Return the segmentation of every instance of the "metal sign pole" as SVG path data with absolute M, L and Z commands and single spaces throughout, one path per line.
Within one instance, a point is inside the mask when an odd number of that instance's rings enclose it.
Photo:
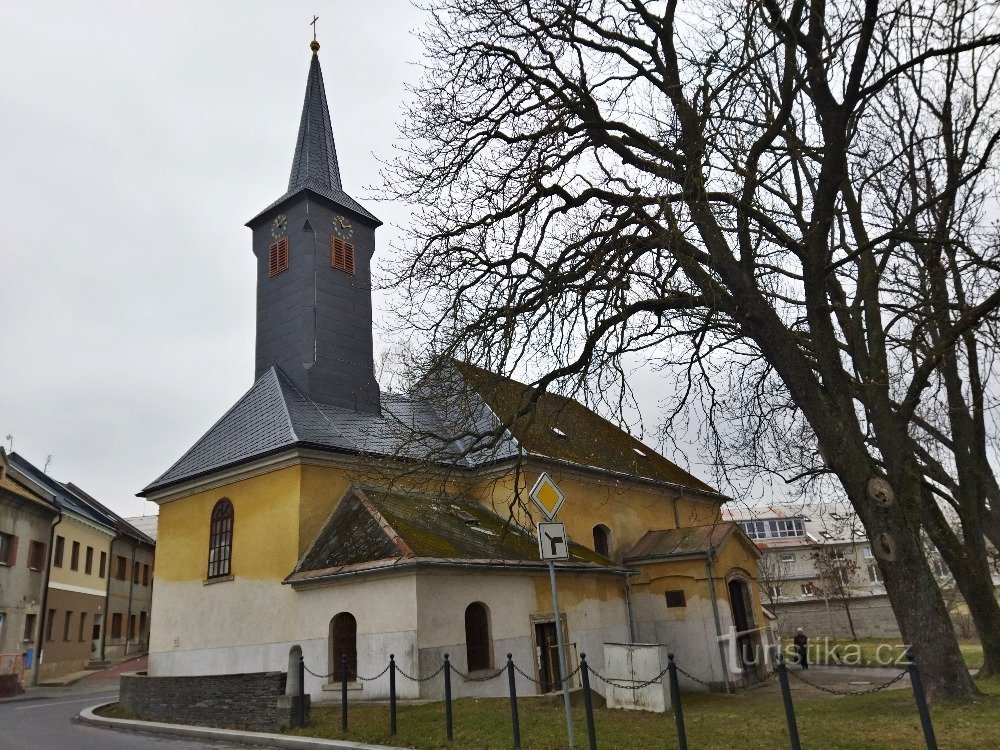
M 554 562 L 548 560 L 549 575 L 556 629 L 560 671 L 568 737 L 568 746 L 571 750 L 575 744 L 574 732 L 570 701 L 570 692 L 561 620 L 556 582 Z

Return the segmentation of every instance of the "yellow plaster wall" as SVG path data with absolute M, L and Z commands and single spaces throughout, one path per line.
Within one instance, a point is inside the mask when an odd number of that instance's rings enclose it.
M 196 493 L 161 505 L 159 513 L 158 543 L 156 567 L 156 579 L 166 581 L 201 581 L 206 578 L 211 515 L 213 507 L 221 498 L 229 498 L 234 508 L 233 552 L 231 569 L 234 576 L 252 579 L 282 580 L 290 573 L 298 559 L 299 543 L 299 501 L 302 467 L 293 466 L 235 482 L 221 487 Z
M 679 519 L 681 526 L 708 524 L 722 520 L 719 503 L 693 499 L 673 490 L 659 490 L 630 486 L 599 478 L 583 479 L 577 474 L 549 473 L 567 498 L 558 514 L 558 520 L 566 524 L 569 537 L 587 547 L 593 548 L 593 528 L 601 523 L 611 530 L 611 556 L 619 560 L 647 531 L 676 528 L 675 518 Z M 504 516 L 514 496 L 515 480 L 513 474 L 502 477 L 481 480 L 471 490 L 475 497 Z M 539 475 L 539 471 L 526 471 L 521 473 L 516 484 L 525 508 L 517 516 L 517 520 L 529 528 L 542 519 L 527 495 Z
M 102 532 L 89 525 L 80 522 L 67 512 L 60 523 L 55 526 L 55 535 L 64 537 L 62 567 L 51 566 L 50 581 L 57 583 L 93 589 L 103 597 L 111 564 L 107 563 L 104 577 L 99 576 L 101 551 L 107 553 L 110 561 L 110 547 L 114 532 L 110 530 Z M 71 570 L 72 548 L 74 540 L 80 543 L 78 570 Z M 88 546 L 95 548 L 91 574 L 86 574 L 86 550 Z M 50 559 L 54 561 L 55 551 L 55 544 L 53 539 L 52 549 L 49 550 Z

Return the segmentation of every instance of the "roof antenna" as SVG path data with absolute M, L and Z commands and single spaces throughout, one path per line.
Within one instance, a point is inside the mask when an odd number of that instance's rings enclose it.
M 48 453 L 43 469 L 43 473 L 46 474 L 49 466 L 52 461 L 52 455 Z
M 14 437 L 12 434 L 8 434 L 4 437 L 9 443 L 9 452 L 12 453 L 14 452 Z

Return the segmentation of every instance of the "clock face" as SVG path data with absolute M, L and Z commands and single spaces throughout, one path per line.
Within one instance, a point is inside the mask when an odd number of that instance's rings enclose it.
M 271 232 L 274 239 L 277 239 L 284 235 L 287 227 L 287 219 L 284 214 L 280 214 L 273 220 Z
M 351 223 L 347 218 L 341 215 L 336 215 L 333 220 L 333 230 L 336 235 L 345 240 L 348 240 L 352 238 L 354 231 L 353 225 Z

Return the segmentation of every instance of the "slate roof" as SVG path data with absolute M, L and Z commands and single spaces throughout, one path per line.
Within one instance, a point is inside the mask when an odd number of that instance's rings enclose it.
M 248 227 L 281 204 L 304 191 L 309 191 L 375 222 L 381 224 L 379 220 L 343 190 L 332 126 L 318 53 L 314 50 L 310 64 L 300 123 L 287 192 L 248 222 Z
M 95 507 L 68 487 L 50 477 L 18 454 L 12 452 L 8 458 L 11 467 L 21 473 L 53 495 L 57 506 L 62 510 L 70 512 L 86 520 L 112 530 L 116 530 L 116 523 L 112 513 L 102 506 L 103 510 Z
M 491 566 L 540 567 L 537 539 L 519 526 L 510 524 L 482 504 L 469 500 L 379 488 L 351 486 L 287 580 L 292 583 L 314 580 L 358 571 L 430 562 L 443 565 L 487 564 Z M 568 566 L 599 571 L 620 571 L 613 561 L 571 541 Z
M 158 524 L 158 515 L 147 515 L 149 516 L 127 517 L 124 519 L 155 542 L 157 538 Z
M 709 552 L 720 549 L 734 534 L 757 557 L 760 553 L 735 522 L 722 522 L 721 523 L 664 530 L 649 530 L 626 554 L 624 558 L 627 562 L 676 557 L 688 557 L 707 556 Z

